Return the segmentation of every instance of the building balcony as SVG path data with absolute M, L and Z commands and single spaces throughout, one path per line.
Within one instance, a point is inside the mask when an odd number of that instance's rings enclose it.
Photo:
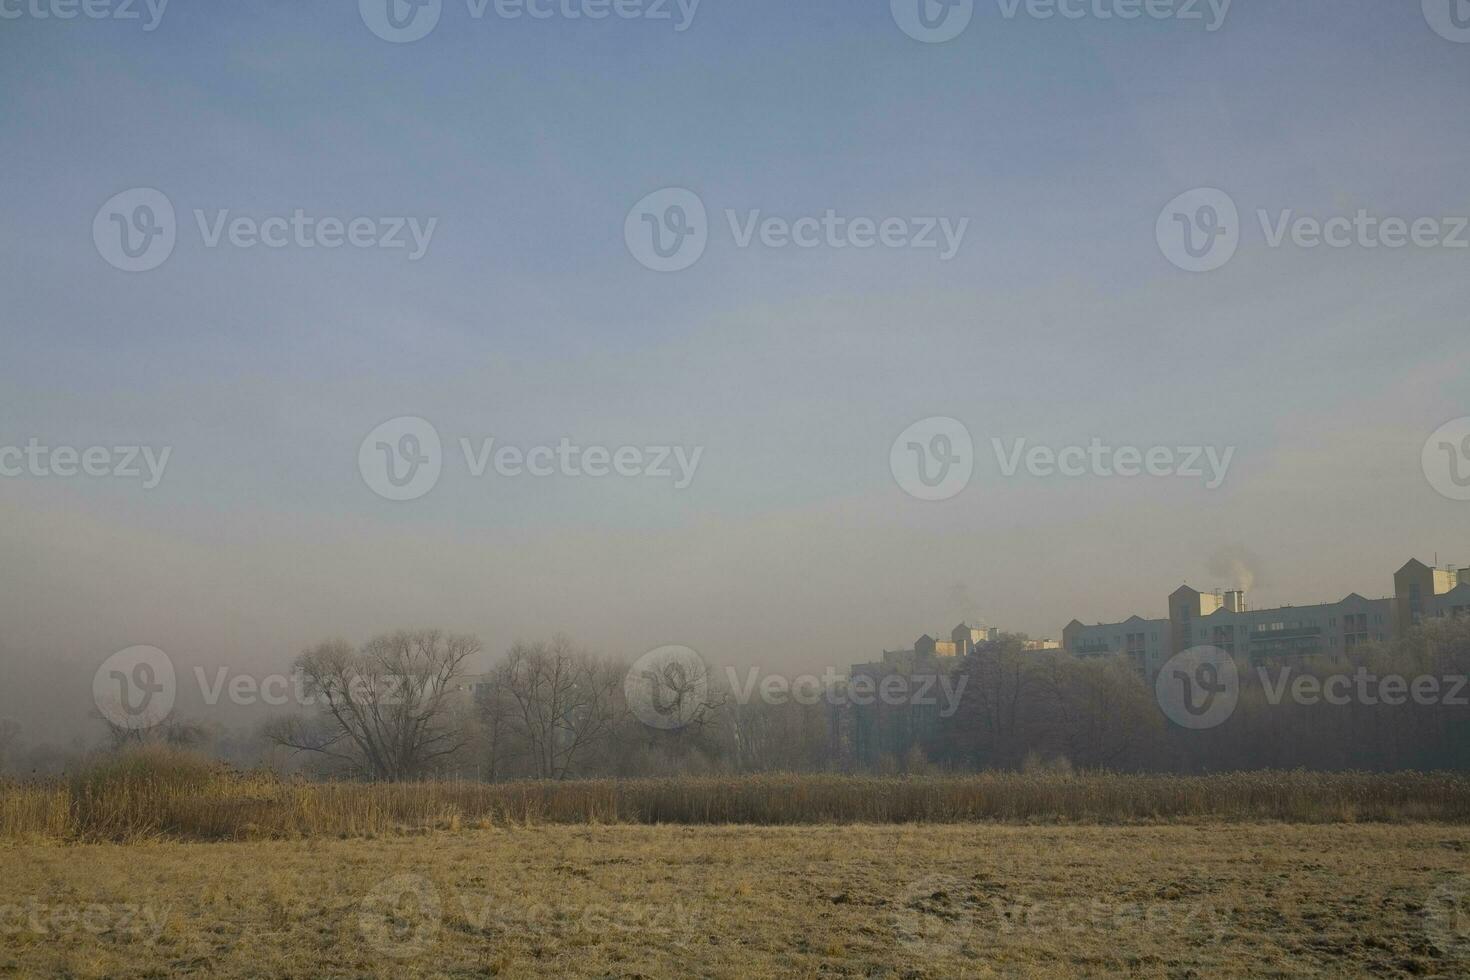
M 1271 643 L 1278 641 L 1320 637 L 1324 631 L 1319 627 L 1300 627 L 1302 628 L 1261 631 L 1252 631 L 1250 635 L 1250 643 L 1255 644 Z

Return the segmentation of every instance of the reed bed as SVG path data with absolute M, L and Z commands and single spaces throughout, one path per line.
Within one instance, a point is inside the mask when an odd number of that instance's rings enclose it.
M 1397 822 L 1470 823 L 1470 778 L 1463 774 L 1256 772 L 1204 776 L 1004 773 L 904 778 L 805 774 L 489 784 L 459 781 L 412 783 L 307 782 L 223 771 L 202 761 L 183 762 L 156 756 L 107 762 L 65 782 L 0 785 L 0 840 L 125 841 L 144 839 L 245 840 L 332 836 L 364 838 L 466 828 L 547 824 L 804 825 L 818 824 L 1271 822 L 1308 823 Z

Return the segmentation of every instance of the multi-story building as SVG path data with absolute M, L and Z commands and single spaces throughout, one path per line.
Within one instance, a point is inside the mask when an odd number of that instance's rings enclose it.
M 996 637 L 1000 631 L 984 626 L 972 626 L 962 623 L 951 629 L 948 640 L 940 640 L 925 634 L 915 641 L 913 651 L 923 656 L 952 657 L 969 655 L 975 647 Z
M 851 679 L 863 678 L 869 691 L 876 690 L 887 678 L 903 678 L 897 689 L 903 692 L 927 692 L 923 698 L 911 700 L 902 696 L 892 703 L 869 697 L 862 705 L 855 702 L 851 718 L 853 743 L 857 757 L 870 765 L 885 755 L 900 759 L 915 745 L 938 732 L 943 704 L 937 696 L 938 678 L 956 670 L 962 659 L 982 644 L 999 638 L 1000 630 L 961 623 L 949 631 L 949 638 L 943 641 L 925 633 L 915 641 L 912 649 L 883 652 L 881 660 L 851 666 Z
M 1334 603 L 1249 609 L 1243 590 L 1202 592 L 1183 585 L 1167 598 L 1168 618 L 1147 620 L 1134 616 L 1124 622 L 1086 625 L 1075 619 L 1063 630 L 1063 647 L 1076 656 L 1126 655 L 1145 676 L 1154 677 L 1168 657 L 1195 646 L 1214 646 L 1230 652 L 1243 665 L 1260 661 L 1342 654 L 1363 643 L 1387 641 L 1427 619 L 1470 615 L 1470 568 L 1438 569 L 1412 559 L 1394 575 L 1394 596 L 1372 600 L 1354 592 Z
M 1169 655 L 1170 639 L 1170 622 L 1166 619 L 1144 619 L 1135 615 L 1122 622 L 1089 626 L 1075 619 L 1063 629 L 1062 647 L 1076 656 L 1125 655 L 1139 672 L 1151 677 L 1155 675 Z
M 1244 592 L 1201 593 L 1185 585 L 1169 596 L 1170 655 L 1197 646 L 1212 646 L 1228 651 L 1242 664 L 1323 655 L 1337 655 L 1365 642 L 1382 642 L 1393 636 L 1393 599 L 1368 599 L 1354 592 L 1336 603 L 1290 606 L 1254 610 L 1247 608 Z
M 959 640 L 939 641 L 926 634 L 917 639 L 912 650 L 884 651 L 881 660 L 851 666 L 849 684 L 862 678 L 870 694 L 859 703 L 854 701 L 851 716 L 853 746 L 856 757 L 865 764 L 873 765 L 883 757 L 902 758 L 914 745 L 936 733 L 940 724 L 938 701 L 917 702 L 901 697 L 892 702 L 870 696 L 889 678 L 903 678 L 899 691 L 934 690 L 939 676 L 950 673 L 959 663 L 959 657 L 952 652 Z
M 1470 568 L 1434 568 L 1412 559 L 1395 574 L 1394 616 L 1401 632 L 1427 619 L 1470 615 Z

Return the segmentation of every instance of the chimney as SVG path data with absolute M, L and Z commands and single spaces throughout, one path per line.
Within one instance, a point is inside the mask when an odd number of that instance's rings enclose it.
M 1228 611 L 1234 613 L 1241 613 L 1246 611 L 1245 592 L 1242 590 L 1229 590 L 1224 593 L 1224 608 Z

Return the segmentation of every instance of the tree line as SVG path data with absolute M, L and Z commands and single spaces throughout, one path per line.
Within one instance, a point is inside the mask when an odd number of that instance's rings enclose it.
M 356 646 L 337 639 L 306 650 L 292 666 L 311 696 L 311 708 L 274 719 L 250 737 L 180 720 L 143 732 L 108 728 L 113 748 L 148 741 L 205 749 L 240 765 L 263 762 L 315 776 L 393 781 L 448 777 L 488 781 L 778 772 L 928 773 L 1042 768 L 1185 773 L 1294 768 L 1373 771 L 1470 769 L 1470 620 L 1434 621 L 1391 643 L 1359 646 L 1338 657 L 1242 664 L 1230 717 L 1208 730 L 1185 729 L 1164 717 L 1155 685 L 1122 656 L 1077 658 L 1063 651 L 1028 651 L 1021 635 L 1002 635 L 961 658 L 905 665 L 910 681 L 938 672 L 952 698 L 855 698 L 858 676 L 833 682 L 819 697 L 767 697 L 754 687 L 736 688 L 696 660 L 636 665 L 596 656 L 564 637 L 514 644 L 486 675 L 470 673 L 483 648 L 478 638 L 429 629 L 389 632 Z M 0 764 L 25 771 L 18 728 L 0 722 Z M 911 682 L 902 692 L 942 689 Z

